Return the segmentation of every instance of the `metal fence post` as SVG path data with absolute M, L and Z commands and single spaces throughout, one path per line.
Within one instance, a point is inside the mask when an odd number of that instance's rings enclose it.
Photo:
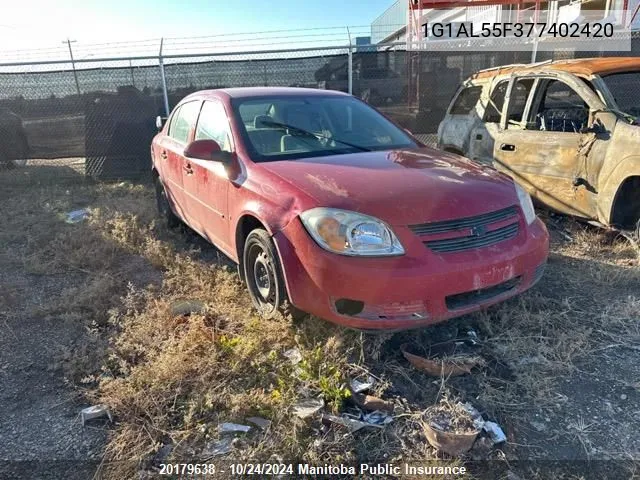
M 351 37 L 348 26 L 347 31 L 349 39 L 348 56 L 348 93 L 353 95 L 353 51 Z
M 163 60 L 162 52 L 163 48 L 163 38 L 161 38 L 159 54 L 159 64 L 163 93 L 163 97 L 166 116 L 168 117 L 170 113 L 169 107 L 168 94 L 164 67 Z

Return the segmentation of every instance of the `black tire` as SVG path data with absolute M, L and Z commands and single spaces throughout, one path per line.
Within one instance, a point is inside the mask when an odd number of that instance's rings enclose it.
M 292 317 L 295 322 L 307 315 L 289 303 L 288 297 L 278 254 L 273 243 L 265 230 L 258 228 L 250 232 L 245 241 L 242 262 L 242 268 L 245 280 L 253 305 L 261 316 L 266 319 L 270 319 L 276 317 L 278 313 Z
M 160 216 L 165 220 L 168 227 L 172 229 L 178 227 L 182 223 L 172 210 L 167 197 L 166 191 L 159 177 L 157 175 L 154 180 L 155 188 L 157 209 Z

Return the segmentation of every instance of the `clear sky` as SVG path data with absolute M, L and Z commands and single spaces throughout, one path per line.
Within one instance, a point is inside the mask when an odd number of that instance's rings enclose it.
M 35 48 L 60 47 L 62 40 L 68 37 L 75 39 L 80 43 L 98 43 L 166 37 L 179 37 L 213 35 L 229 33 L 326 27 L 368 25 L 395 0 L 275 0 L 271 1 L 197 0 L 170 1 L 152 0 L 18 0 L 4 3 L 1 7 L 0 26 L 0 51 L 11 51 Z

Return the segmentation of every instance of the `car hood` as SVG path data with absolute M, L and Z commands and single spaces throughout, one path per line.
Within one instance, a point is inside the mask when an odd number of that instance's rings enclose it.
M 259 165 L 314 199 L 318 206 L 341 208 L 372 215 L 395 225 L 403 225 L 471 216 L 496 210 L 517 204 L 518 200 L 512 181 L 492 168 L 480 165 L 460 156 L 430 148 L 408 150 L 379 151 L 319 157 L 289 161 L 264 162 Z

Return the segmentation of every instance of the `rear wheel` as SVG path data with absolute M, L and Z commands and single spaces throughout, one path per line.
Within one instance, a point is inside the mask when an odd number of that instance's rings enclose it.
M 157 208 L 160 216 L 166 221 L 169 228 L 176 228 L 180 223 L 180 219 L 172 212 L 167 196 L 166 191 L 159 177 L 155 176 L 155 188 Z
M 289 303 L 284 280 L 281 270 L 278 254 L 268 233 L 262 229 L 255 229 L 249 233 L 245 242 L 242 263 L 243 273 L 252 302 L 262 317 L 268 319 L 275 317 L 279 312 L 292 316 L 295 321 L 305 316 L 305 313 L 295 308 Z

